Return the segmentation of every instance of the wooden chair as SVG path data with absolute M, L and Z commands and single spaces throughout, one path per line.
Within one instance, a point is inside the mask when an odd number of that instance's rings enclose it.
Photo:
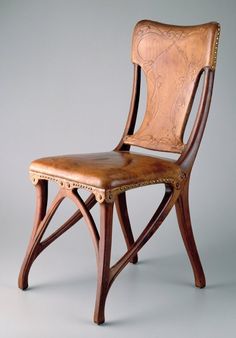
M 96 253 L 98 270 L 97 287 L 94 321 L 98 324 L 104 323 L 104 312 L 106 297 L 113 281 L 129 262 L 136 263 L 138 259 L 137 253 L 157 230 L 170 211 L 175 205 L 180 230 L 193 270 L 196 287 L 203 288 L 205 284 L 205 278 L 192 231 L 189 208 L 188 195 L 191 171 L 203 134 L 211 101 L 220 28 L 219 24 L 214 22 L 195 26 L 176 26 L 145 20 L 137 23 L 134 30 L 132 45 L 132 61 L 134 65 L 134 73 L 133 90 L 129 115 L 123 135 L 117 147 L 111 152 L 50 157 L 39 159 L 32 162 L 29 170 L 31 179 L 36 188 L 36 209 L 35 222 L 25 258 L 19 276 L 19 287 L 25 290 L 28 286 L 28 275 L 32 264 L 38 255 L 54 241 L 84 216 L 91 234 Z M 158 208 L 138 238 L 134 241 L 127 209 L 126 198 L 126 190 L 161 183 L 165 185 L 165 194 Z M 111 267 L 110 262 L 112 239 L 112 223 L 114 202 L 116 207 L 121 226 L 127 246 L 127 252 Z M 75 203 L 78 209 L 63 225 L 45 239 L 42 238 L 51 219 L 62 201 L 67 197 Z M 186 144 L 182 140 L 200 78 L 204 74 L 203 87 L 198 110 L 192 130 Z M 147 83 L 147 99 L 145 117 L 136 132 L 135 125 L 139 102 L 141 75 L 141 68 L 145 75 Z M 153 150 L 181 154 L 177 160 L 166 159 L 129 151 L 131 146 L 135 146 Z M 58 182 L 59 191 L 50 207 L 47 209 L 48 181 Z M 89 210 L 94 206 L 98 201 L 100 208 L 100 229 L 99 233 Z M 86 189 L 92 193 L 84 202 L 77 189 Z

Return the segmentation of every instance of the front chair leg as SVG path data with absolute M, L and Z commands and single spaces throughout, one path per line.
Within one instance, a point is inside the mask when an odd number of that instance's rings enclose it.
M 48 182 L 40 179 L 36 185 L 36 209 L 35 222 L 30 241 L 27 250 L 20 272 L 18 280 L 18 284 L 19 288 L 23 289 L 27 289 L 28 285 L 28 277 L 30 269 L 34 261 L 42 250 L 41 240 L 44 234 L 51 219 L 65 196 L 62 190 L 60 190 L 51 205 L 51 206 L 46 213 L 47 203 L 47 186 Z
M 35 243 L 35 239 L 38 228 L 46 213 L 47 208 L 48 190 L 48 181 L 44 180 L 39 180 L 35 186 L 36 192 L 36 205 L 34 225 L 29 243 L 25 257 L 21 268 L 18 280 L 19 289 L 20 288 L 24 290 L 28 287 L 28 276 L 30 268 L 34 260 L 37 256 L 37 243 Z
M 195 286 L 201 288 L 205 287 L 206 284 L 204 272 L 202 267 L 197 248 L 194 238 L 191 222 L 189 206 L 189 179 L 188 179 L 175 205 L 176 206 L 176 210 L 179 226 L 183 240 L 185 246 L 191 263 L 195 279 Z
M 98 324 L 104 323 L 105 319 L 104 311 L 107 294 L 109 290 L 110 282 L 110 260 L 111 256 L 112 234 L 113 208 L 113 203 L 109 203 L 103 202 L 100 206 L 100 238 L 99 242 L 98 263 L 97 289 L 96 300 L 94 315 L 94 322 Z

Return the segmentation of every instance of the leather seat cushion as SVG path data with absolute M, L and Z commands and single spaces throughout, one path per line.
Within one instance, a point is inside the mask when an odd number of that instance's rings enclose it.
M 181 173 L 180 167 L 172 160 L 164 159 L 158 157 L 123 151 L 113 151 L 109 152 L 59 156 L 42 158 L 33 161 L 30 166 L 30 172 L 43 174 L 48 176 L 72 181 L 98 188 L 105 189 L 113 189 L 121 186 L 141 183 L 153 180 L 169 178 L 177 179 L 180 177 Z

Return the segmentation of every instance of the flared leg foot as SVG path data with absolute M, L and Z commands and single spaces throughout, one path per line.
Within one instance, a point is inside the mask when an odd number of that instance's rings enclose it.
M 26 290 L 28 287 L 28 278 L 30 269 L 36 257 L 35 253 L 37 252 L 37 249 L 32 248 L 26 255 L 21 268 L 18 279 L 18 287 L 23 290 Z
M 18 279 L 18 287 L 22 290 L 26 290 L 28 287 L 28 276 L 22 275 L 24 274 L 20 272 Z

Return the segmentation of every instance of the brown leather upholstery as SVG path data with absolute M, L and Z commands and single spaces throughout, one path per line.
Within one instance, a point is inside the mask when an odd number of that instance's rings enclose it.
M 109 152 L 89 154 L 60 156 L 43 158 L 33 161 L 30 167 L 30 172 L 34 172 L 46 175 L 47 176 L 61 178 L 70 181 L 76 182 L 101 189 L 111 189 L 126 185 L 149 182 L 149 181 L 164 180 L 170 178 L 177 180 L 181 174 L 180 167 L 171 160 L 164 159 L 152 156 L 148 156 L 131 152 L 113 151 Z
M 219 25 L 215 22 L 194 26 L 177 26 L 164 24 L 147 20 L 138 22 L 133 33 L 132 61 L 141 66 L 146 78 L 147 84 L 147 102 L 146 111 L 143 122 L 135 134 L 126 136 L 125 143 L 155 150 L 180 153 L 184 150 L 183 135 L 186 124 L 191 108 L 194 95 L 194 89 L 198 81 L 199 74 L 205 66 L 215 69 L 217 41 Z

